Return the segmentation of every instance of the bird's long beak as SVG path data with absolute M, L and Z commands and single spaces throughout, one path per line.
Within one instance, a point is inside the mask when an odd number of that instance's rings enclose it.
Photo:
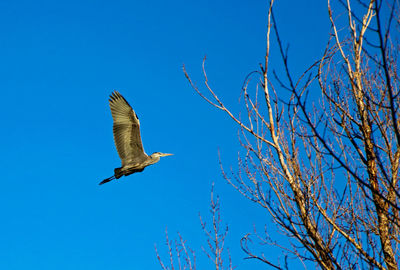
M 160 157 L 169 156 L 174 155 L 170 153 L 162 153 L 161 152 Z

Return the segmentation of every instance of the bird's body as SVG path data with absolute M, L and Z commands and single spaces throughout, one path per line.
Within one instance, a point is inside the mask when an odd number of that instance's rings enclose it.
M 149 156 L 144 151 L 141 139 L 140 130 L 140 123 L 138 117 L 129 104 L 119 92 L 116 91 L 110 96 L 109 103 L 113 119 L 113 129 L 114 141 L 123 166 L 114 170 L 114 175 L 106 179 L 99 183 L 100 185 L 115 179 L 135 173 L 143 171 L 145 167 L 157 163 L 162 156 L 168 156 L 173 154 L 167 154 L 156 152 Z

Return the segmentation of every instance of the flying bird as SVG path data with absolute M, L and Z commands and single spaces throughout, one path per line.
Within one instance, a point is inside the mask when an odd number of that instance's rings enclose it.
M 113 129 L 114 141 L 120 158 L 122 163 L 122 167 L 114 169 L 114 175 L 106 179 L 98 184 L 101 185 L 108 182 L 137 172 L 141 172 L 148 166 L 157 163 L 161 157 L 173 155 L 171 154 L 156 152 L 148 156 L 143 149 L 140 132 L 140 123 L 137 115 L 129 104 L 125 99 L 118 91 L 114 91 L 110 96 L 109 103 L 113 120 Z

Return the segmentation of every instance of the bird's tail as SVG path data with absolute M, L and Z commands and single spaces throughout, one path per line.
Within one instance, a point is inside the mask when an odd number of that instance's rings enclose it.
M 115 176 L 114 175 L 110 177 L 105 179 L 101 182 L 98 184 L 101 185 L 111 181 L 115 179 Z

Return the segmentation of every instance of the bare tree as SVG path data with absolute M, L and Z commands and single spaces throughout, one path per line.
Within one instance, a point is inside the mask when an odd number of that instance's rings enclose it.
M 200 214 L 199 216 L 202 230 L 205 234 L 207 242 L 207 246 L 202 248 L 204 252 L 216 270 L 232 270 L 234 269 L 229 251 L 225 246 L 225 239 L 228 233 L 228 226 L 222 228 L 222 221 L 220 213 L 220 204 L 218 196 L 214 197 L 214 184 L 212 184 L 210 204 L 211 221 L 209 226 Z M 169 253 L 169 267 L 162 260 L 156 247 L 157 258 L 163 270 L 172 270 L 176 269 L 181 270 L 196 270 L 196 259 L 195 252 L 186 245 L 186 242 L 178 232 L 178 239 L 173 243 L 169 239 L 167 231 L 166 233 L 166 243 Z
M 155 247 L 157 258 L 160 265 L 163 270 L 176 270 L 174 269 L 183 270 L 196 270 L 196 259 L 195 252 L 191 248 L 187 246 L 186 241 L 178 232 L 178 239 L 173 242 L 169 239 L 168 232 L 166 229 L 166 245 L 168 249 L 169 261 L 169 266 L 162 261 L 161 257 L 158 252 L 157 247 Z
M 277 246 L 285 254 L 301 261 L 304 266 L 311 262 L 321 269 L 398 269 L 400 256 L 399 207 L 400 192 L 399 185 L 400 131 L 398 55 L 400 51 L 399 35 L 400 25 L 399 0 L 336 0 L 335 12 L 327 0 L 328 14 L 331 24 L 331 37 L 323 54 L 297 79 L 292 75 L 288 61 L 288 53 L 279 35 L 278 24 L 274 17 L 271 0 L 268 11 L 267 34 L 265 62 L 259 71 L 250 73 L 243 86 L 243 96 L 245 117 L 234 115 L 209 85 L 204 60 L 203 65 L 205 89 L 197 87 L 184 68 L 185 75 L 198 94 L 212 105 L 223 111 L 238 124 L 242 132 L 240 139 L 243 151 L 239 158 L 239 171 L 231 175 L 223 171 L 226 180 L 245 197 L 262 207 L 290 242 L 286 246 L 277 244 L 267 234 L 247 234 L 241 241 L 242 248 L 247 255 L 277 269 L 287 268 L 286 264 L 253 251 L 250 244 L 251 237 L 263 238 L 263 243 Z M 283 78 L 268 67 L 271 31 L 275 34 L 282 61 Z M 258 81 L 253 90 L 249 90 L 255 77 Z M 344 8 L 345 20 L 336 14 L 344 14 L 340 8 Z M 287 99 L 278 98 L 287 95 Z

